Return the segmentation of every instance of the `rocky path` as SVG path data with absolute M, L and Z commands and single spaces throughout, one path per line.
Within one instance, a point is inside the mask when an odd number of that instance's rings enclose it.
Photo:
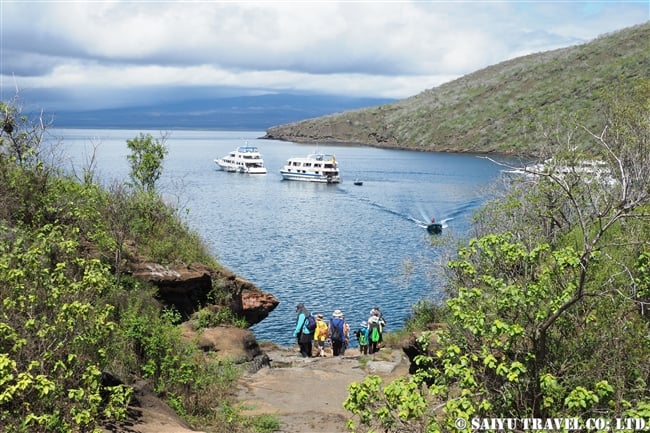
M 385 349 L 363 361 L 355 349 L 348 350 L 344 357 L 301 358 L 295 349 L 275 349 L 267 352 L 271 360 L 271 368 L 264 368 L 255 373 L 243 375 L 238 390 L 238 400 L 243 403 L 247 414 L 274 414 L 281 421 L 281 433 L 346 433 L 345 423 L 349 414 L 341 405 L 347 397 L 347 388 L 350 383 L 362 380 L 368 373 L 377 374 L 388 379 L 408 372 L 408 361 L 401 351 L 393 351 Z
M 297 348 L 263 348 L 271 360 L 271 368 L 265 367 L 256 372 L 242 375 L 235 391 L 238 399 L 244 407 L 244 414 L 254 415 L 263 414 L 273 414 L 279 419 L 281 426 L 277 433 L 346 433 L 346 419 L 350 414 L 341 406 L 347 397 L 348 384 L 362 380 L 368 374 L 378 374 L 387 380 L 408 373 L 408 360 L 401 350 L 383 349 L 375 355 L 361 357 L 356 349 L 349 349 L 343 357 L 301 358 Z M 139 404 L 131 409 L 134 416 L 131 421 L 104 426 L 103 433 L 199 433 L 184 422 L 164 403 L 153 395 L 145 384 L 134 388 Z

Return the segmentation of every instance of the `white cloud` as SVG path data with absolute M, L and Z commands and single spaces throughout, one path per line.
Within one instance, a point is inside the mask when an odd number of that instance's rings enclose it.
M 2 45 L 0 52 L 3 94 L 16 83 L 19 87 L 70 90 L 110 88 L 124 89 L 145 86 L 232 86 L 243 89 L 340 93 L 351 95 L 403 98 L 486 66 L 521 55 L 587 41 L 602 34 L 650 20 L 650 5 L 636 2 L 532 1 L 469 1 L 465 2 L 421 1 L 368 2 L 364 1 L 319 1 L 237 2 L 227 1 L 169 2 L 104 1 L 82 2 L 21 2 L 8 0 L 0 3 Z

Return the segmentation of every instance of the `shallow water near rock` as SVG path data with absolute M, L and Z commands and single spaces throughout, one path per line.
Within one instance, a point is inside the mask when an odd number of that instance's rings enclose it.
M 332 185 L 281 180 L 279 170 L 289 157 L 302 156 L 317 150 L 317 146 L 259 139 L 264 131 L 209 131 L 173 130 L 167 140 L 169 150 L 158 188 L 170 202 L 182 209 L 181 215 L 200 236 L 222 264 L 279 299 L 280 304 L 266 319 L 251 328 L 259 340 L 268 340 L 281 345 L 294 344 L 295 305 L 301 301 L 313 313 L 322 312 L 328 319 L 335 308 L 342 310 L 354 330 L 374 306 L 380 306 L 388 323 L 387 331 L 399 329 L 419 299 L 442 299 L 440 269 L 432 264 L 440 261 L 440 247 L 432 243 L 423 225 L 432 217 L 447 221 L 443 234 L 468 237 L 472 214 L 490 197 L 493 183 L 499 179 L 500 167 L 487 159 L 467 154 L 446 154 L 384 149 L 356 146 L 321 146 L 321 150 L 336 154 L 343 183 Z M 52 140 L 62 139 L 62 147 L 79 173 L 95 147 L 97 175 L 105 182 L 128 180 L 127 141 L 142 132 L 160 137 L 160 131 L 69 129 L 51 130 Z M 262 153 L 268 170 L 267 175 L 244 175 L 219 171 L 213 160 L 246 143 L 257 146 Z M 363 186 L 353 185 L 356 179 L 363 180 Z

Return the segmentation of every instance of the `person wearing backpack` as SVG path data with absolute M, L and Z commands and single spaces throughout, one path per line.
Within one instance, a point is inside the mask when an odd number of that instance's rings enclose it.
M 381 311 L 379 306 L 375 306 L 370 312 L 370 316 L 377 316 L 379 320 L 379 334 L 380 338 L 379 343 L 381 343 L 383 338 L 383 332 L 384 328 L 386 325 L 386 321 Z
M 378 345 L 381 340 L 381 329 L 380 320 L 378 315 L 372 314 L 368 320 L 368 324 L 369 354 L 373 354 L 379 350 Z
M 340 356 L 342 347 L 345 343 L 344 324 L 343 313 L 338 309 L 333 312 L 332 317 L 330 321 L 329 327 L 329 331 L 332 347 L 333 352 L 333 356 Z
M 369 340 L 369 331 L 367 321 L 362 321 L 359 330 L 355 331 L 355 335 L 359 343 L 359 348 L 360 354 L 366 355 L 368 354 Z
M 296 308 L 296 316 L 297 314 L 296 325 L 293 334 L 297 339 L 302 357 L 312 357 L 312 331 L 307 327 L 309 320 L 307 319 L 311 316 L 309 312 L 305 307 L 303 303 L 299 303 Z
M 342 355 L 344 355 L 348 347 L 350 339 L 350 326 L 346 320 L 344 315 L 343 314 L 342 318 L 344 322 L 343 325 L 343 336 L 344 334 L 343 344 L 340 353 Z
M 325 342 L 329 335 L 329 328 L 327 323 L 325 322 L 323 314 L 316 314 L 316 328 L 314 334 L 314 341 L 320 357 L 325 357 L 325 350 L 324 352 Z

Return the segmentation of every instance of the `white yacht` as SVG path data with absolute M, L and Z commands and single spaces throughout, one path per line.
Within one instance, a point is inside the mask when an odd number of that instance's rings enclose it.
M 609 169 L 604 161 L 596 160 L 582 160 L 573 162 L 568 165 L 564 165 L 557 163 L 552 157 L 540 163 L 533 164 L 518 168 L 503 170 L 506 174 L 521 175 L 531 178 L 537 178 L 542 175 L 553 175 L 559 179 L 566 178 L 566 176 L 578 176 L 587 182 L 591 182 L 596 181 L 600 183 L 609 184 L 615 183 L 614 179 L 611 175 Z
M 284 180 L 291 180 L 315 182 L 328 183 L 338 183 L 341 181 L 337 161 L 333 154 L 316 153 L 303 157 L 294 157 L 289 159 L 286 165 L 281 168 L 280 172 Z
M 267 170 L 264 164 L 263 158 L 257 147 L 246 145 L 238 147 L 236 150 L 230 152 L 228 155 L 213 161 L 223 170 L 229 172 L 235 172 L 251 174 L 266 174 Z

